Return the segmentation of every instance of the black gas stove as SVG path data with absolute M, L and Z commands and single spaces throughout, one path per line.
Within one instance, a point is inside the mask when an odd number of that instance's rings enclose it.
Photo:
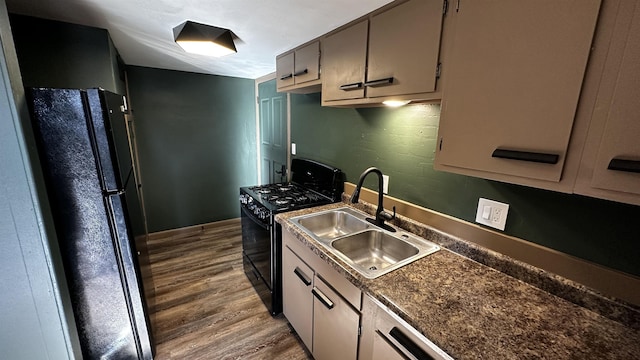
M 274 214 L 327 204 L 340 201 L 344 187 L 344 175 L 339 169 L 309 159 L 293 159 L 291 166 L 292 177 L 290 182 L 244 187 L 240 188 L 240 197 L 244 268 L 246 273 L 269 310 L 274 316 L 282 311 L 281 287 L 281 227 L 273 221 Z
M 324 195 L 295 183 L 278 183 L 272 184 L 248 187 L 242 188 L 240 198 L 241 206 L 247 206 L 253 213 L 257 217 L 262 220 L 266 220 L 269 216 L 280 212 L 301 209 L 307 207 L 331 203 L 334 200 Z

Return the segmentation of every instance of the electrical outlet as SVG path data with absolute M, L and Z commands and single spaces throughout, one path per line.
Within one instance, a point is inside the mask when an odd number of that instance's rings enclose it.
M 388 193 L 389 175 L 383 175 L 383 192 L 384 194 L 388 194 Z
M 505 229 L 507 215 L 508 213 L 509 205 L 491 200 L 480 198 L 478 204 L 475 222 L 501 230 Z

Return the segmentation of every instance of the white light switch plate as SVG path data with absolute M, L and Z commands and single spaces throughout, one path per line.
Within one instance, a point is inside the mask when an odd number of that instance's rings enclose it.
M 505 229 L 506 222 L 509 206 L 508 204 L 498 202 L 491 200 L 480 198 L 478 204 L 475 222 L 482 224 L 501 230 Z
M 292 155 L 296 155 L 297 150 L 296 143 L 291 143 L 291 153 Z
M 388 194 L 388 190 L 389 176 L 387 175 L 383 175 L 383 192 L 384 194 Z

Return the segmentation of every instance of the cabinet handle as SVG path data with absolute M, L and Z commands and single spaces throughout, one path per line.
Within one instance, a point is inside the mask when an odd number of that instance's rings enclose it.
M 297 72 L 292 75 L 296 76 L 300 76 L 308 73 L 308 69 L 306 67 L 305 69 Z
M 291 73 L 288 74 L 281 77 L 280 76 L 280 80 L 284 80 L 292 78 L 294 75 Z
M 397 327 L 393 327 L 388 334 L 392 337 L 401 345 L 412 355 L 416 358 L 422 360 L 436 360 L 428 354 L 422 349 L 413 341 L 408 337 L 399 329 Z
M 327 297 L 321 291 L 315 287 L 312 290 L 312 294 L 324 305 L 329 309 L 331 309 L 334 307 L 334 303 Z
M 608 168 L 609 170 L 626 171 L 624 172 L 640 173 L 640 161 L 636 160 L 630 160 L 614 158 L 609 162 Z
M 344 91 L 359 89 L 363 87 L 363 83 L 362 82 L 359 82 L 355 83 L 342 85 L 338 88 L 341 90 L 346 90 Z
M 393 83 L 394 78 L 392 77 L 388 77 L 390 78 L 387 78 L 376 80 L 365 82 L 364 86 L 370 86 L 372 87 L 389 85 Z
M 541 163 L 552 164 L 556 164 L 559 159 L 559 155 L 555 154 L 532 152 L 521 151 L 502 149 L 497 148 L 492 154 L 492 157 L 508 159 Z
M 297 267 L 294 270 L 294 272 L 299 279 L 307 286 L 311 285 L 311 280 L 309 280 L 305 274 Z

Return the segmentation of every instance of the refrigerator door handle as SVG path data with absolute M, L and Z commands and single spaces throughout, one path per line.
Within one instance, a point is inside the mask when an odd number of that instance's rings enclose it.
M 113 196 L 119 196 L 125 193 L 125 190 L 121 189 L 116 189 L 118 190 L 106 190 L 103 192 L 104 196 L 108 197 Z

